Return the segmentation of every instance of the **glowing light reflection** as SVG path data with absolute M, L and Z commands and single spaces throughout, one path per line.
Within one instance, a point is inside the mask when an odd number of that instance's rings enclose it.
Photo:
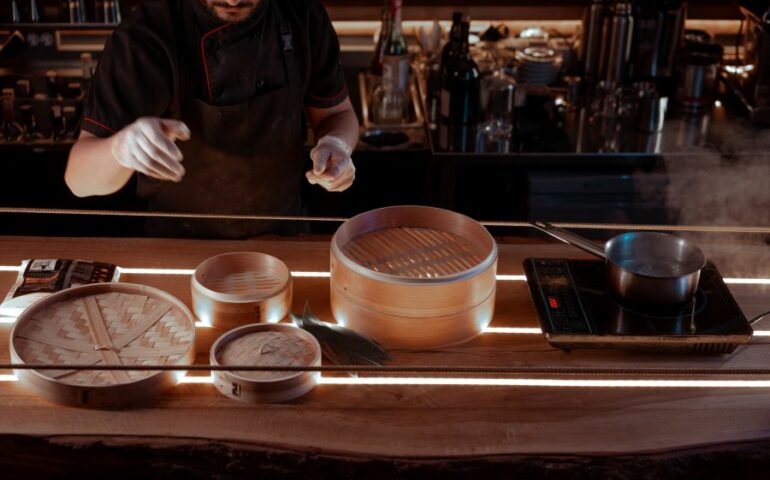
M 194 269 L 180 269 L 158 268 L 125 268 L 121 267 L 120 270 L 121 274 L 151 275 L 183 275 L 190 276 L 194 273 Z
M 205 376 L 190 376 L 184 375 L 179 379 L 177 383 L 182 384 L 213 384 L 213 375 Z
M 550 379 L 520 379 L 498 378 L 443 378 L 391 377 L 362 377 L 354 378 L 332 377 L 321 377 L 319 384 L 338 385 L 369 385 L 378 386 L 395 385 L 408 386 L 412 385 L 447 386 L 513 386 L 525 387 L 616 388 L 770 388 L 770 380 L 661 380 L 655 379 L 635 380 L 631 379 L 617 380 Z
M 531 327 L 488 327 L 483 330 L 483 333 L 500 334 L 519 334 L 523 335 L 538 334 L 542 334 L 541 328 Z
M 766 278 L 753 278 L 755 279 L 747 278 L 723 278 L 724 282 L 727 284 L 732 284 L 755 285 L 770 285 L 770 279 Z
M 122 274 L 147 275 L 169 275 L 188 276 L 194 273 L 193 269 L 146 268 L 145 268 L 120 268 Z M 725 283 L 730 284 L 761 285 L 770 285 L 770 278 L 724 278 Z M 292 276 L 298 278 L 330 278 L 330 272 L 320 271 L 291 271 Z M 526 282 L 526 275 L 501 274 L 496 276 L 497 281 Z M 21 266 L 9 266 L 0 266 L 0 272 L 17 272 L 21 271 Z
M 512 281 L 525 282 L 526 280 L 526 276 L 524 275 L 497 275 L 496 278 L 499 281 Z
M 446 378 L 424 377 L 327 377 L 321 376 L 318 381 L 318 385 L 329 385 L 352 386 L 357 385 L 380 386 L 466 386 L 489 387 L 540 387 L 563 388 L 721 388 L 770 388 L 770 380 L 682 380 L 660 379 L 630 379 L 608 380 L 582 379 L 545 379 L 529 378 L 525 379 L 511 378 Z M 183 376 L 178 380 L 178 384 L 213 384 L 213 376 Z M 19 379 L 12 374 L 0 375 L 0 382 L 15 382 Z

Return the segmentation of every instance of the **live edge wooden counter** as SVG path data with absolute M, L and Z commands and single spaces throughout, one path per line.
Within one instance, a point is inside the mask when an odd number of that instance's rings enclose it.
M 186 446 L 218 444 L 245 451 L 250 449 L 340 458 L 376 459 L 474 461 L 480 458 L 513 458 L 520 455 L 605 456 L 647 455 L 710 446 L 770 441 L 770 388 L 638 388 L 467 386 L 414 385 L 396 386 L 322 384 L 305 397 L 290 404 L 251 406 L 222 397 L 210 384 L 182 384 L 150 406 L 124 411 L 105 411 L 59 407 L 28 394 L 14 381 L 1 381 L 0 386 L 0 431 L 22 442 L 32 437 L 54 443 Z M 24 258 L 76 258 L 112 262 L 127 268 L 193 269 L 204 258 L 225 252 L 250 250 L 268 253 L 284 260 L 293 272 L 328 272 L 329 240 L 253 241 L 239 242 L 132 239 L 0 238 L 0 266 L 17 266 Z M 539 333 L 486 333 L 466 344 L 443 350 L 393 352 L 395 364 L 511 366 L 515 365 L 649 367 L 762 367 L 770 365 L 770 345 L 759 338 L 729 356 L 702 357 L 582 351 L 567 353 L 551 348 Z M 524 281 L 499 281 L 494 327 L 537 327 L 536 316 Z M 582 256 L 575 249 L 545 242 L 541 244 L 506 244 L 500 246 L 499 275 L 521 275 L 524 257 Z M 320 318 L 330 320 L 328 278 L 296 277 L 293 309 L 299 311 L 307 298 Z M 190 276 L 183 274 L 124 274 L 123 281 L 155 286 L 190 304 Z M 770 304 L 766 285 L 729 285 L 747 315 L 754 315 Z M 198 363 L 206 363 L 209 342 L 220 333 L 199 327 Z M 741 273 L 730 271 L 723 249 L 708 253 L 728 277 Z M 7 362 L 9 325 L 0 326 L 0 361 Z M 0 291 L 6 292 L 17 273 L 0 271 Z

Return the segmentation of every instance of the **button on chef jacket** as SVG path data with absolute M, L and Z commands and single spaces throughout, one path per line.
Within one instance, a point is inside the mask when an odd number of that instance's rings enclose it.
M 326 11 L 317 0 L 263 0 L 248 20 L 234 24 L 223 22 L 211 13 L 200 0 L 151 0 L 141 5 L 116 30 L 105 46 L 86 101 L 82 129 L 105 139 L 143 116 L 176 118 L 196 124 L 195 118 L 201 119 L 203 132 L 192 126 L 194 142 L 204 142 L 186 153 L 186 141 L 179 144 L 185 155 L 186 174 L 181 186 L 139 175 L 139 195 L 149 199 L 151 210 L 235 214 L 301 214 L 298 186 L 277 186 L 279 194 L 298 198 L 280 199 L 269 206 L 269 195 L 251 194 L 276 184 L 272 172 L 281 171 L 284 178 L 288 174 L 278 153 L 266 164 L 260 155 L 244 160 L 244 150 L 266 152 L 272 148 L 271 138 L 280 144 L 283 135 L 271 134 L 259 144 L 248 144 L 248 137 L 267 134 L 269 128 L 285 122 L 291 142 L 286 148 L 301 148 L 305 125 L 303 107 L 330 108 L 343 102 L 348 96 L 340 60 L 339 42 Z M 174 222 L 154 221 L 153 233 L 174 235 L 242 237 L 277 229 L 275 225 L 235 222 L 214 224 L 197 221 Z M 215 185 L 205 184 L 189 171 L 197 169 L 196 162 L 188 163 L 188 157 L 206 156 L 201 169 Z M 297 166 L 292 163 L 290 177 L 300 184 L 304 165 Z M 234 198 L 235 184 L 249 176 L 249 183 L 244 184 Z M 198 154 L 208 148 L 228 150 L 219 158 L 220 151 Z M 223 138 L 234 129 L 240 137 Z M 207 125 L 212 121 L 221 121 L 212 131 Z M 234 145 L 245 139 L 239 151 Z M 196 110 L 192 120 L 187 112 Z

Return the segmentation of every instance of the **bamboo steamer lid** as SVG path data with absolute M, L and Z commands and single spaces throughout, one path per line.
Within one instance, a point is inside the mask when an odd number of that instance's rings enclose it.
M 234 252 L 211 257 L 203 262 L 197 267 L 191 280 L 193 310 L 199 319 L 214 326 L 229 329 L 257 322 L 277 323 L 287 315 L 292 301 L 292 278 L 290 270 L 281 260 L 266 254 L 254 252 Z
M 286 324 L 255 324 L 245 326 L 229 331 L 217 340 L 211 348 L 210 364 L 221 366 L 321 366 L 321 349 L 316 339 L 309 333 L 295 326 Z M 320 376 L 319 372 L 258 372 L 214 371 L 213 375 L 216 388 L 227 397 L 250 403 L 270 403 L 290 401 L 305 394 L 314 388 Z
M 195 326 L 192 314 L 182 302 L 161 290 L 145 286 L 125 283 L 106 283 L 74 287 L 51 295 L 35 303 L 22 313 L 11 331 L 10 342 L 11 359 L 14 363 L 56 365 L 188 365 L 194 361 Z M 176 384 L 181 372 L 57 370 L 16 370 L 20 383 L 36 394 L 52 402 L 69 405 L 102 408 L 126 407 L 147 401 Z
M 484 226 L 468 217 L 447 210 L 418 206 L 398 206 L 375 210 L 361 214 L 345 222 L 333 236 L 331 250 L 331 295 L 332 312 L 338 322 L 367 336 L 386 346 L 402 348 L 426 348 L 446 346 L 464 342 L 478 335 L 490 322 L 493 316 L 496 287 L 497 244 Z

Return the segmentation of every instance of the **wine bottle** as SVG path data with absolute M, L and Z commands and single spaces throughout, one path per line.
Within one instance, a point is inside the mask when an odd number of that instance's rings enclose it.
M 11 22 L 14 23 L 21 23 L 21 15 L 19 7 L 17 0 L 11 0 Z
M 30 21 L 33 23 L 39 23 L 41 20 L 40 11 L 37 0 L 30 0 Z
M 48 95 L 51 100 L 55 100 L 60 99 L 60 94 L 58 84 L 58 74 L 56 70 L 50 70 L 46 72 L 46 86 Z
M 450 125 L 475 125 L 478 119 L 480 84 L 480 73 L 478 67 L 472 57 L 469 48 L 469 38 L 470 22 L 464 21 L 461 27 L 461 42 L 456 56 L 447 67 L 442 84 L 441 109 L 442 121 Z
M 81 61 L 81 75 L 82 85 L 84 92 L 87 92 L 90 87 L 94 71 L 94 64 L 93 57 L 91 53 L 82 53 L 80 57 Z
M 122 21 L 122 17 L 120 4 L 120 0 L 111 0 L 110 5 L 111 3 L 111 22 L 115 24 L 120 24 Z
M 391 20 L 389 7 L 382 10 L 382 22 L 379 35 L 374 54 L 371 67 L 373 74 L 377 76 L 381 76 L 383 71 L 383 63 L 385 46 L 386 46 L 390 28 Z
M 383 61 L 383 84 L 391 82 L 400 89 L 404 93 L 408 92 L 409 78 L 409 60 L 407 43 L 402 31 L 402 0 L 390 0 L 391 27 L 384 50 Z
M 16 122 L 15 107 L 15 93 L 12 88 L 2 89 L 2 124 L 0 127 L 0 135 L 6 142 L 14 142 L 20 140 L 23 136 L 23 128 Z
M 450 31 L 449 40 L 442 50 L 441 61 L 442 75 L 446 70 L 446 69 L 456 55 L 457 50 L 461 41 L 461 26 L 465 18 L 462 12 L 454 12 L 452 18 L 452 26 Z

